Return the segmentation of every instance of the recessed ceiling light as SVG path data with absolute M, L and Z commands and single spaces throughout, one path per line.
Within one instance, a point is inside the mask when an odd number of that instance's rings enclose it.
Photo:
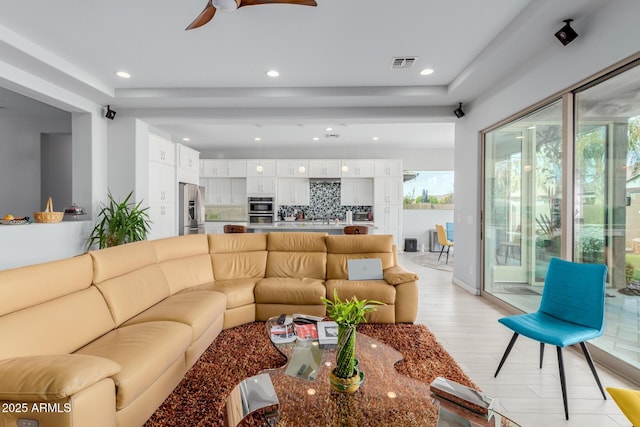
M 420 71 L 420 75 L 422 75 L 424 76 L 433 74 L 434 70 L 430 68 L 426 68 Z
M 332 127 L 329 127 L 325 128 L 325 131 L 331 131 L 334 129 Z
M 266 74 L 267 76 L 272 77 L 274 78 L 279 76 L 281 74 L 276 70 L 270 70 L 266 72 Z
M 186 142 L 190 141 L 191 139 L 188 137 L 183 137 L 182 140 Z
M 258 142 L 261 141 L 261 138 L 259 137 L 256 137 L 255 136 L 254 141 Z
M 313 139 L 312 137 L 313 141 L 319 141 L 320 138 L 318 137 L 313 137 Z
M 125 79 L 129 79 L 131 76 L 131 74 L 125 71 L 117 71 L 115 74 L 119 77 Z
M 372 140 L 374 141 L 378 141 L 379 139 L 379 137 L 373 137 Z

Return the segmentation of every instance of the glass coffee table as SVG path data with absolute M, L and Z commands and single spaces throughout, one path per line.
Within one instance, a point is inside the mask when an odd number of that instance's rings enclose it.
M 497 426 L 514 427 L 518 425 L 497 413 L 483 416 L 439 397 L 432 396 L 429 384 L 408 377 L 397 372 L 394 365 L 403 359 L 398 351 L 362 333 L 357 333 L 356 344 L 356 356 L 359 361 L 359 368 L 365 375 L 359 390 L 354 393 L 338 393 L 329 386 L 329 373 L 335 366 L 336 344 L 320 344 L 317 339 L 297 340 L 284 332 L 271 343 L 287 358 L 287 363 L 280 368 L 264 370 L 260 374 L 268 374 L 272 384 L 272 391 L 277 397 L 277 405 L 271 405 L 268 419 L 272 425 L 335 426 L 462 426 Z M 267 328 L 276 323 L 275 318 L 267 322 Z M 467 424 L 459 424 L 463 419 Z

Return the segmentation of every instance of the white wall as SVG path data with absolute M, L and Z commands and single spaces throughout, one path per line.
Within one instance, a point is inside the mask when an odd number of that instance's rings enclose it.
M 465 108 L 467 115 L 456 124 L 455 169 L 455 188 L 456 266 L 454 272 L 454 282 L 472 291 L 480 288 L 480 224 L 479 219 L 480 207 L 480 154 L 479 131 L 549 96 L 575 84 L 601 70 L 638 52 L 640 36 L 640 27 L 637 23 L 637 18 L 640 14 L 640 3 L 636 0 L 618 0 L 603 3 L 603 7 L 590 16 L 578 18 L 573 26 L 581 35 L 565 48 L 553 38 L 547 48 L 531 56 L 529 64 L 512 76 L 487 92 Z
M 420 251 L 423 243 L 425 247 L 425 251 L 429 251 L 429 238 L 428 231 L 434 229 L 436 224 L 440 224 L 444 225 L 447 222 L 453 222 L 454 216 L 453 210 L 441 210 L 434 209 L 430 210 L 403 210 L 403 243 L 405 238 L 416 238 L 418 251 Z
M 41 134 L 52 132 L 70 132 L 71 122 L 69 117 L 63 120 L 52 120 L 22 115 L 0 117 L 0 184 L 0 217 L 10 213 L 16 216 L 32 216 L 34 211 L 41 210 L 40 196 L 41 190 L 41 171 L 40 156 Z
M 48 197 L 51 197 L 54 203 L 54 210 L 59 211 L 73 203 L 72 192 L 72 139 L 70 134 L 43 134 L 41 140 L 41 190 L 40 207 L 44 208 Z

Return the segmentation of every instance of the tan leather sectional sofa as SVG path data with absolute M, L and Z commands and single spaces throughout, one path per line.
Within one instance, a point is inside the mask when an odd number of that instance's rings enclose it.
M 286 313 L 326 314 L 320 297 L 332 297 L 335 288 L 341 298 L 357 297 L 377 300 L 387 303 L 370 316 L 369 322 L 414 322 L 417 310 L 417 276 L 397 265 L 397 255 L 390 235 L 331 236 L 321 233 L 288 233 L 193 235 L 136 243 L 87 253 L 73 258 L 8 270 L 0 271 L 0 426 L 18 426 L 18 419 L 37 420 L 40 426 L 137 426 L 143 424 L 177 385 L 187 371 L 223 329 Z M 384 280 L 353 282 L 347 280 L 347 258 L 382 258 Z

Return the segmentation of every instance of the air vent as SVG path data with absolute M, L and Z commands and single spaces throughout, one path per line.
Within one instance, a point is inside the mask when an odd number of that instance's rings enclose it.
M 411 68 L 416 60 L 417 60 L 417 57 L 396 57 L 392 58 L 392 63 L 391 68 L 394 69 L 404 69 Z
M 333 133 L 335 134 L 325 134 L 325 138 L 338 138 L 341 136 L 338 134 Z

